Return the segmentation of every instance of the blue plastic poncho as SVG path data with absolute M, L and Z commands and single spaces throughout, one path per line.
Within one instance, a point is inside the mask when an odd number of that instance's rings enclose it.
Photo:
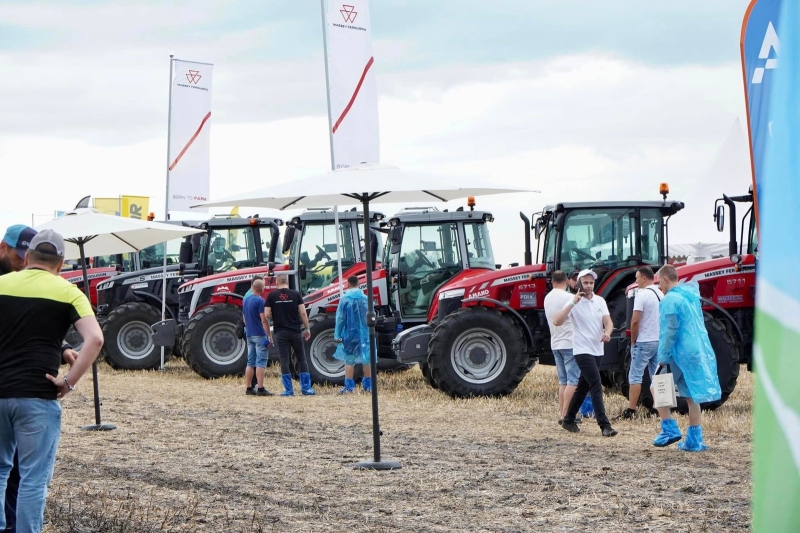
M 334 358 L 345 361 L 346 365 L 365 364 L 370 364 L 369 349 L 369 330 L 366 323 L 367 303 L 367 296 L 359 289 L 350 289 L 345 292 L 337 308 L 334 337 L 342 340 L 334 354 Z
M 718 400 L 722 396 L 717 371 L 716 358 L 706 330 L 700 302 L 699 286 L 697 282 L 686 282 L 678 285 L 669 290 L 660 303 L 660 328 L 658 358 L 659 363 L 677 366 L 677 370 L 673 370 L 680 395 L 700 403 Z

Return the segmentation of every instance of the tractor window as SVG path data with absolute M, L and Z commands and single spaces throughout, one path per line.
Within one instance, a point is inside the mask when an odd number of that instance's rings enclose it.
M 758 235 L 756 221 L 754 216 L 751 210 L 750 226 L 749 233 L 749 240 L 747 252 L 749 254 L 754 254 L 758 257 Z
M 300 292 L 304 296 L 310 292 L 326 287 L 339 275 L 338 269 L 335 225 L 331 223 L 327 224 L 304 224 L 301 238 L 294 241 L 292 248 L 292 257 L 299 245 L 299 262 L 305 269 L 305 279 L 300 279 Z M 339 223 L 342 268 L 345 272 L 357 262 L 350 222 Z
M 480 268 L 494 270 L 495 264 L 487 225 L 484 223 L 470 223 L 464 225 L 469 268 Z
M 359 242 L 361 256 L 362 260 L 366 258 L 364 246 L 363 229 L 363 222 L 358 224 L 357 225 L 357 230 Z M 375 231 L 374 234 L 377 234 L 378 244 L 377 248 L 378 252 L 378 257 L 380 260 L 380 252 L 383 246 L 383 237 L 380 231 Z
M 237 228 L 212 230 L 208 240 L 207 265 L 212 267 L 214 273 L 224 272 L 244 268 L 257 266 L 256 244 L 253 238 L 253 231 L 250 226 Z
M 140 263 L 143 269 L 163 266 L 164 258 L 164 243 L 159 243 L 155 245 L 139 251 Z M 179 256 L 180 246 L 184 239 L 180 238 L 171 240 L 167 242 L 167 265 L 178 264 L 179 260 Z
M 662 264 L 661 250 L 662 218 L 660 212 L 656 209 L 640 209 L 641 237 L 641 248 L 642 262 L 651 265 L 658 265 Z
M 623 262 L 636 255 L 635 230 L 635 218 L 631 218 L 632 210 L 628 209 L 583 209 L 567 213 L 562 241 L 560 268 L 566 271 L 604 266 L 615 269 L 618 262 Z
M 92 265 L 94 268 L 115 267 L 119 264 L 120 258 L 122 261 L 121 265 L 124 271 L 130 270 L 131 266 L 132 253 L 128 253 L 126 254 L 98 256 L 94 257 L 92 261 Z
M 555 249 L 556 241 L 556 232 L 554 231 L 554 227 L 552 219 L 549 219 L 547 223 L 546 230 L 544 234 L 545 241 L 543 255 L 543 262 L 546 264 L 555 261 L 556 247 Z
M 451 222 L 441 224 L 416 226 L 412 225 L 406 226 L 403 233 L 399 263 L 399 270 L 403 280 L 399 292 L 400 305 L 402 314 L 409 317 L 426 317 L 433 295 L 437 288 L 463 269 L 459 249 L 457 225 Z

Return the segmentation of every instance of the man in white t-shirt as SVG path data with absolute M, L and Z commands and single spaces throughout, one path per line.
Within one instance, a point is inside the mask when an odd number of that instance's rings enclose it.
M 613 325 L 605 300 L 592 292 L 597 276 L 595 272 L 584 268 L 579 274 L 579 291 L 552 320 L 555 326 L 562 326 L 570 317 L 573 328 L 573 351 L 576 362 L 581 372 L 579 381 L 561 425 L 565 429 L 572 432 L 578 432 L 579 428 L 575 421 L 575 417 L 587 392 L 590 392 L 596 420 L 604 437 L 612 437 L 618 434 L 612 427 L 605 411 L 599 368 L 601 359 L 604 352 L 603 343 L 610 341 Z
M 651 380 L 657 369 L 657 363 L 659 332 L 659 304 L 664 295 L 654 283 L 654 272 L 648 265 L 636 270 L 636 282 L 638 286 L 634 299 L 634 308 L 630 324 L 631 338 L 631 363 L 629 371 L 629 405 L 619 418 L 628 419 L 634 418 L 640 395 L 645 370 L 647 370 Z
M 580 371 L 574 359 L 572 345 L 572 321 L 568 318 L 562 326 L 554 326 L 553 321 L 554 316 L 563 309 L 566 304 L 573 299 L 573 295 L 567 292 L 568 280 L 565 272 L 558 270 L 551 275 L 552 289 L 544 299 L 544 308 L 550 331 L 551 348 L 556 366 L 559 384 L 558 396 L 559 414 L 559 421 L 562 422 L 580 376 Z

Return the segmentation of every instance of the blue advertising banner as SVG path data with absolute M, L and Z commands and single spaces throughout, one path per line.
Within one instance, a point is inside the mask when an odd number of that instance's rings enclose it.
M 781 4 L 781 0 L 752 0 L 747 10 L 743 21 L 740 44 L 745 92 L 748 117 L 748 124 L 756 215 L 758 215 L 758 200 L 761 194 L 763 185 L 764 160 L 771 131 L 771 123 L 769 119 L 770 96 L 777 66 L 780 44 L 778 32 Z

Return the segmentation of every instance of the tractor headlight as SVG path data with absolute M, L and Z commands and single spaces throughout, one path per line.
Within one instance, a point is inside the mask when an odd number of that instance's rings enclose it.
M 438 299 L 441 300 L 453 298 L 460 298 L 464 296 L 465 292 L 465 288 L 456 288 L 458 289 L 453 289 L 440 292 Z

